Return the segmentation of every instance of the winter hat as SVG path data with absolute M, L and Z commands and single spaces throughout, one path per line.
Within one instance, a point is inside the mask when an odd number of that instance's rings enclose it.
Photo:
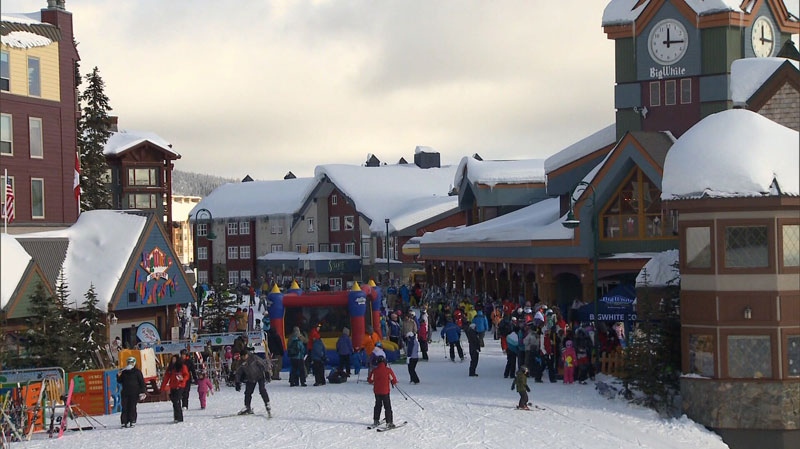
M 342 332 L 343 332 L 344 335 L 348 335 L 349 337 L 350 333 L 350 330 L 346 327 L 344 327 Z
M 382 343 L 383 342 L 380 341 L 376 342 L 375 347 L 382 347 Z
M 129 367 L 133 367 L 136 363 L 136 358 L 134 357 L 128 357 L 126 360 L 126 362 Z
M 572 341 L 568 340 L 565 345 L 567 346 L 565 347 L 572 347 L 573 345 Z

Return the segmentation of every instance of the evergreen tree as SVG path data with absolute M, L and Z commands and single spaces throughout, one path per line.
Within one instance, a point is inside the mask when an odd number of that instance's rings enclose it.
M 207 298 L 202 310 L 204 311 L 203 322 L 205 331 L 211 333 L 223 333 L 228 331 L 228 323 L 232 316 L 232 310 L 239 304 L 236 295 L 228 290 L 225 286 L 226 285 L 227 273 L 224 267 L 217 266 L 212 280 L 214 293 Z
M 648 275 L 645 269 L 643 274 L 645 281 L 645 294 L 637 302 L 638 325 L 625 352 L 625 388 L 631 387 L 643 394 L 636 401 L 659 412 L 663 415 L 670 415 L 676 413 L 674 400 L 679 392 L 679 382 L 681 365 L 680 350 L 680 322 L 678 314 L 679 287 L 677 280 L 677 266 L 674 266 L 676 278 L 669 282 L 663 298 L 655 299 L 650 296 L 648 285 Z
M 86 300 L 82 308 L 79 310 L 80 320 L 78 328 L 79 334 L 77 361 L 80 370 L 96 369 L 103 368 L 100 362 L 94 355 L 96 350 L 103 353 L 107 340 L 107 328 L 105 322 L 105 313 L 97 307 L 99 300 L 97 297 L 94 286 L 92 284 L 84 296 Z
M 99 69 L 95 67 L 91 73 L 85 76 L 87 85 L 80 97 L 83 106 L 78 125 L 78 133 L 81 168 L 81 210 L 108 209 L 112 207 L 111 192 L 107 182 L 111 182 L 107 178 L 108 165 L 104 153 L 104 148 L 111 134 L 109 113 L 112 109 L 109 105 L 109 101 L 104 92 L 104 82 L 99 73 Z
M 47 294 L 43 286 L 38 284 L 29 301 L 30 311 L 32 315 L 24 320 L 28 328 L 25 337 L 25 347 L 27 355 L 26 365 L 34 367 L 59 366 L 59 354 L 62 348 L 57 329 L 63 322 L 61 310 L 56 299 Z
M 79 369 L 77 363 L 81 345 L 78 324 L 79 318 L 79 314 L 73 302 L 71 306 L 69 299 L 70 293 L 65 275 L 62 267 L 57 280 L 55 301 L 56 306 L 60 313 L 59 323 L 52 329 L 51 334 L 55 340 L 59 342 L 59 349 L 55 355 L 57 361 L 57 365 L 69 371 Z

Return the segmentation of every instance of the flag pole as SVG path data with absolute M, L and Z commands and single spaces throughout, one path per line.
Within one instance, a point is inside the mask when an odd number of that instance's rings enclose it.
M 4 169 L 4 184 L 3 188 L 4 202 L 3 201 L 4 207 L 3 215 L 4 217 L 4 233 L 7 234 L 7 227 L 8 219 L 7 212 L 8 208 L 6 204 L 5 205 L 6 200 L 5 198 L 7 186 L 8 184 L 8 178 L 7 169 Z

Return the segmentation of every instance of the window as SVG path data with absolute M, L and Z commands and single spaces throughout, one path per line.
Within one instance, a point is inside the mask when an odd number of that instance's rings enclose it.
M 244 222 L 239 222 L 239 234 L 242 235 L 249 235 L 250 233 L 250 222 L 246 221 L 242 221 Z
M 28 57 L 28 92 L 30 96 L 41 97 L 41 85 L 40 62 L 38 58 L 32 57 Z
M 330 217 L 330 231 L 339 231 L 340 229 L 340 217 L 336 216 L 337 217 Z
M 661 193 L 657 186 L 637 167 L 607 204 L 601 214 L 601 238 L 606 239 L 649 239 L 674 238 L 669 231 L 665 233 L 665 229 L 669 229 L 669 217 L 663 208 L 660 198 Z
M 207 236 L 208 232 L 208 227 L 207 223 L 197 223 L 196 226 L 197 232 L 197 236 Z
M 345 247 L 344 245 L 346 255 L 347 254 L 355 254 L 355 243 L 345 243 Z
M 667 80 L 665 83 L 665 105 L 675 105 L 676 103 L 677 92 L 676 91 L 677 86 L 676 85 L 676 80 Z
M 689 373 L 709 377 L 714 377 L 714 335 L 693 334 L 689 336 Z
M 229 285 L 231 285 L 238 286 L 239 282 L 239 271 L 235 270 L 232 270 L 228 272 L 228 279 Z
M 0 218 L 5 217 L 6 207 L 5 201 L 6 197 L 5 192 L 6 180 L 5 176 L 0 175 Z M 14 177 L 9 176 L 8 179 L 10 181 L 12 192 L 16 193 L 15 188 Z M 15 205 L 16 199 L 16 195 L 15 195 L 11 205 L 11 211 Z
M 271 234 L 282 234 L 283 232 L 283 224 L 279 222 L 276 221 L 271 224 Z
M 337 205 L 338 203 L 338 197 L 336 194 L 332 194 L 334 195 L 331 195 L 331 205 Z
M 370 249 L 370 244 L 369 240 L 363 240 L 361 246 L 361 252 L 362 258 L 369 258 L 371 250 Z
M 688 227 L 685 229 L 686 249 L 686 268 L 711 268 L 712 257 L 711 250 L 711 235 L 709 227 Z
M 295 244 L 295 252 L 300 253 L 302 253 L 302 244 Z
M 654 82 L 650 82 L 649 89 L 650 87 L 650 106 L 660 106 L 661 103 L 660 98 L 660 82 L 656 81 Z
M 341 252 L 340 245 L 339 243 L 335 243 L 331 244 L 331 252 L 338 253 L 340 253 Z
M 320 252 L 330 252 L 330 247 L 328 243 L 320 243 L 319 245 L 320 249 L 319 247 Z
M 32 218 L 45 218 L 44 179 L 38 178 L 31 178 L 31 214 Z
M 113 179 L 112 175 L 112 171 L 110 168 L 105 171 L 105 173 L 101 175 L 101 181 L 105 184 L 111 184 Z
M 239 249 L 239 258 L 242 259 L 250 259 L 251 257 L 250 246 L 240 246 Z
M 800 335 L 789 335 L 787 341 L 788 376 L 792 377 L 800 377 Z
M 238 235 L 238 222 L 234 222 L 232 223 L 227 223 L 227 235 Z
M 240 277 L 239 282 L 245 281 L 246 280 L 249 284 L 251 280 L 251 272 L 248 270 L 241 270 L 239 276 Z
M 767 226 L 729 226 L 725 228 L 725 254 L 724 263 L 726 268 L 761 268 L 769 266 L 768 238 Z
M 279 252 L 283 251 L 283 245 L 281 244 L 272 244 L 271 247 L 271 252 Z
M 43 147 L 42 124 L 42 118 L 29 117 L 30 155 L 31 158 L 43 158 Z
M 197 279 L 199 284 L 207 284 L 208 282 L 208 272 L 206 271 L 198 271 L 198 277 Z
M 771 344 L 770 337 L 765 335 L 732 335 L 727 338 L 728 348 L 728 375 L 733 378 L 772 378 L 771 350 Z
M 239 247 L 237 246 L 229 246 L 227 249 L 227 258 L 230 259 L 238 259 L 239 257 Z
M 158 204 L 157 199 L 157 195 L 153 194 L 128 194 L 128 209 L 156 209 Z
M 307 232 L 312 233 L 314 232 L 314 218 L 312 217 L 308 218 L 307 219 Z
M 682 79 L 680 84 L 681 88 L 681 104 L 688 104 L 692 102 L 692 91 L 691 84 L 692 86 L 691 79 Z
M 10 70 L 9 53 L 3 50 L 0 54 L 0 90 L 5 91 L 10 91 Z
M 311 253 L 315 252 L 315 246 L 313 243 L 309 243 L 307 246 L 307 253 Z
M 800 267 L 800 225 L 796 224 L 787 224 L 781 226 L 782 232 L 782 261 L 784 267 Z
M 354 216 L 345 216 L 344 219 L 344 229 L 347 230 L 353 230 L 354 228 Z
M 206 247 L 198 247 L 197 250 L 197 254 L 198 260 L 208 260 L 208 248 Z
M 13 143 L 12 120 L 12 116 L 8 114 L 0 114 L 0 154 L 9 155 L 13 155 Z
M 153 168 L 128 168 L 128 186 L 158 186 L 157 169 Z

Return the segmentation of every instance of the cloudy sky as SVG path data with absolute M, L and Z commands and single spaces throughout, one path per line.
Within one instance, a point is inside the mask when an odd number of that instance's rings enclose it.
M 462 156 L 478 153 L 485 159 L 543 158 L 613 122 L 613 41 L 607 39 L 600 25 L 606 1 L 596 0 L 458 0 L 351 0 L 309 1 L 143 0 L 125 1 L 66 0 L 66 9 L 72 12 L 83 74 L 97 66 L 106 84 L 106 93 L 122 128 L 157 132 L 182 154 L 177 169 L 242 178 L 247 173 L 257 179 L 279 179 L 290 170 L 298 176 L 311 176 L 316 164 L 336 163 L 361 164 L 373 153 L 383 162 L 396 163 L 402 156 L 412 162 L 415 145 L 431 146 L 440 152 L 444 164 L 456 164 Z M 3 12 L 33 12 L 46 6 L 46 0 L 2 0 Z

